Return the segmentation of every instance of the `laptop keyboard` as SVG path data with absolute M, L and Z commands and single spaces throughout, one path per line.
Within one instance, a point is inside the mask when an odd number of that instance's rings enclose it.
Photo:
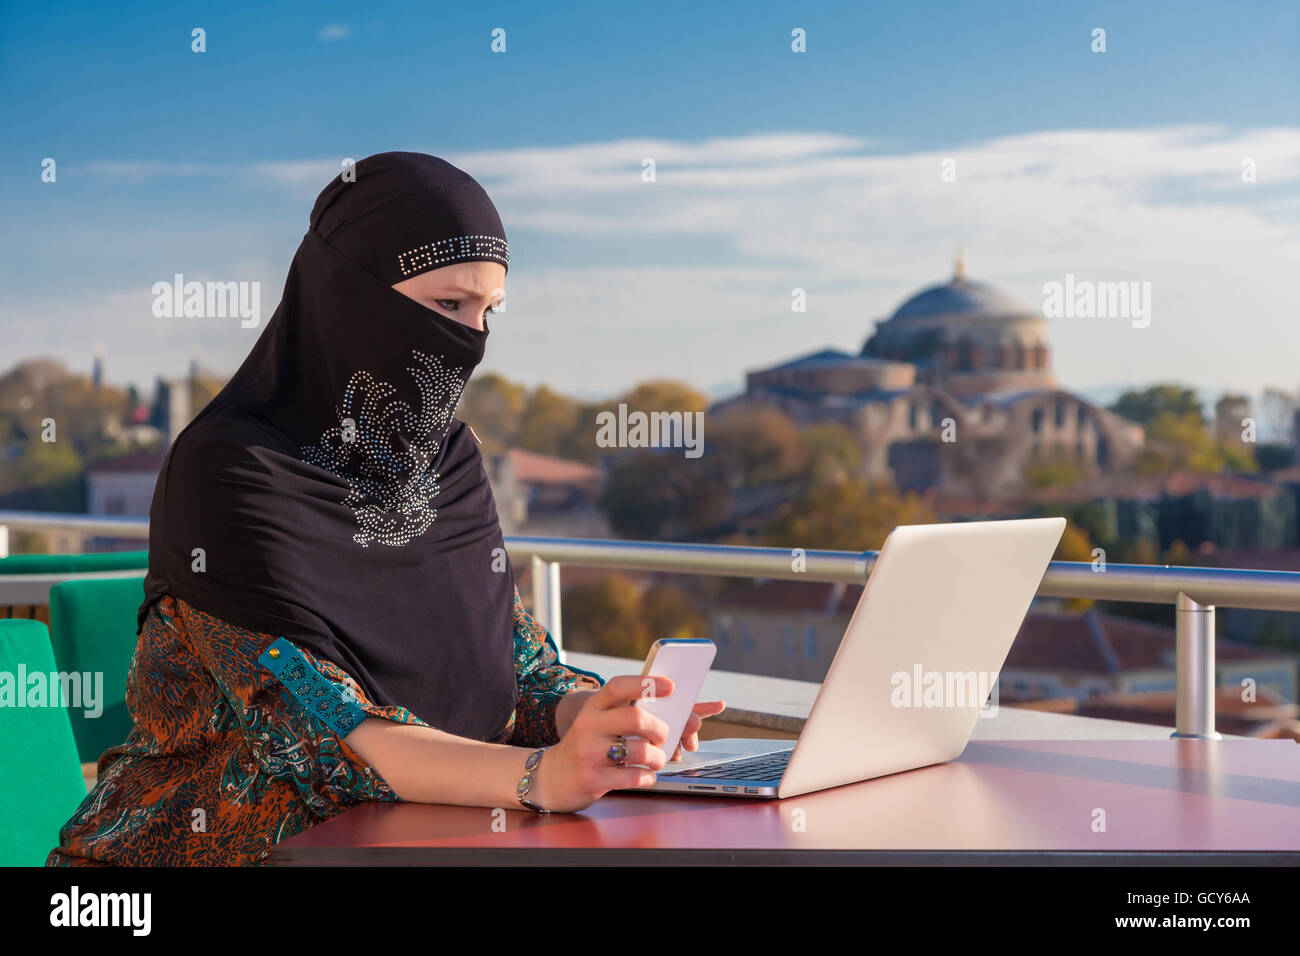
M 707 780 L 767 780 L 779 778 L 783 775 L 788 765 L 793 750 L 789 750 L 730 762 L 723 764 L 705 766 L 683 771 L 669 772 L 660 772 L 659 777 L 676 777 Z

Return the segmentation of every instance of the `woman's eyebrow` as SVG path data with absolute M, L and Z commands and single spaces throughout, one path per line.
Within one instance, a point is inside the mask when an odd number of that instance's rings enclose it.
M 481 292 L 475 289 L 454 285 L 448 285 L 439 288 L 446 292 L 459 294 L 474 297 L 494 298 L 504 295 L 504 290 L 499 288 L 491 290 L 486 293 Z

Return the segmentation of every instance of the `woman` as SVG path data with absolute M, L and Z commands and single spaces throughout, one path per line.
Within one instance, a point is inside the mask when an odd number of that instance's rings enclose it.
M 127 740 L 100 757 L 97 784 L 63 831 L 46 864 L 239 864 L 264 862 L 272 845 L 359 802 L 380 800 L 576 812 L 612 789 L 649 785 L 666 762 L 666 724 L 627 701 L 642 694 L 639 676 L 602 678 L 559 663 L 548 633 L 522 609 L 474 432 L 453 416 L 470 373 L 483 357 L 491 309 L 502 293 L 509 252 L 499 216 L 484 190 L 468 174 L 430 155 L 395 152 L 368 157 L 329 184 L 318 198 L 275 314 L 233 379 L 176 439 L 163 465 L 151 510 L 150 562 L 127 694 L 135 725 Z M 702 718 L 722 711 L 721 701 L 697 703 L 680 745 L 696 750 Z M 656 694 L 669 694 L 671 682 L 657 677 Z

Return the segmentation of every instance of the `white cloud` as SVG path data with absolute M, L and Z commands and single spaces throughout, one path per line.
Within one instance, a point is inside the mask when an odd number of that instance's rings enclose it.
M 446 155 L 485 183 L 502 213 L 512 245 L 508 313 L 495 320 L 487 365 L 522 380 L 614 392 L 643 377 L 681 377 L 703 387 L 728 378 L 740 384 L 744 370 L 829 344 L 857 350 L 877 320 L 920 286 L 946 279 L 955 247 L 965 245 L 973 278 L 990 280 L 1035 308 L 1044 284 L 1069 272 L 1091 279 L 1152 282 L 1152 327 L 1134 330 L 1127 323 L 1053 319 L 1051 332 L 1058 374 L 1075 387 L 1175 378 L 1213 387 L 1293 386 L 1300 334 L 1293 307 L 1300 295 L 1300 199 L 1300 129 L 1191 125 L 1142 129 L 1042 131 L 908 153 L 863 139 L 832 134 L 778 133 L 694 142 L 639 139 Z M 311 200 L 342 158 L 220 166 L 141 164 L 134 175 L 208 175 Z M 790 289 L 808 289 L 809 313 L 790 313 Z M 642 159 L 655 159 L 657 182 L 642 182 Z M 566 264 L 539 263 L 560 240 Z M 1241 182 L 1246 158 L 1255 162 L 1258 182 Z M 940 165 L 952 158 L 957 182 L 943 182 Z M 230 227 L 232 237 L 248 233 L 243 221 Z

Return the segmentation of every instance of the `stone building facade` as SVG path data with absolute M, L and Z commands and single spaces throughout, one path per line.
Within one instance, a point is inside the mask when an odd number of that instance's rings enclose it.
M 1044 316 L 1028 310 L 993 286 L 968 279 L 960 257 L 952 280 L 911 295 L 890 317 L 880 322 L 858 355 L 827 348 L 748 375 L 744 393 L 713 405 L 713 413 L 748 404 L 774 406 L 800 424 L 837 421 L 858 436 L 865 451 L 864 478 L 890 480 L 901 488 L 920 490 L 933 487 L 957 493 L 988 495 L 1017 490 L 1024 485 L 1026 472 L 1035 463 L 1068 463 L 1090 476 L 1115 472 L 1131 464 L 1144 439 L 1142 427 L 1061 388 L 1052 374 Z

